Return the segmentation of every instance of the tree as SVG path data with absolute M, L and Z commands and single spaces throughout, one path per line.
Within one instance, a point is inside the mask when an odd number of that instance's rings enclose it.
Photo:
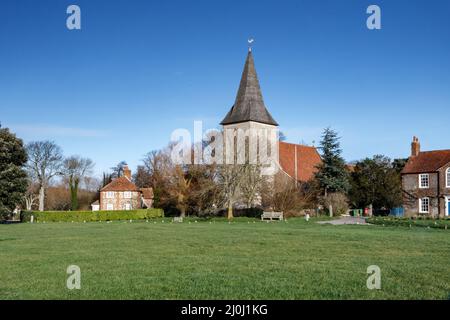
M 298 215 L 301 210 L 315 208 L 316 191 L 307 183 L 299 183 L 292 178 L 288 176 L 283 172 L 279 172 L 270 179 L 266 179 L 263 184 L 262 198 L 263 206 L 269 208 L 271 210 L 283 212 L 285 216 L 294 215 Z
M 392 162 L 389 158 L 381 155 L 375 155 L 372 159 L 367 158 L 357 162 L 354 170 L 351 175 L 351 188 L 349 194 L 350 200 L 355 207 L 365 207 L 372 204 L 375 209 L 396 207 L 402 203 L 401 184 L 401 179 L 399 167 L 399 161 Z
M 245 164 L 242 171 L 242 180 L 240 186 L 240 188 L 242 199 L 247 208 L 251 208 L 255 206 L 256 203 L 260 202 L 263 184 L 267 177 L 261 173 L 261 164 Z
M 79 156 L 70 156 L 63 161 L 63 165 L 62 172 L 68 183 L 71 197 L 71 210 L 78 210 L 78 193 L 79 185 L 83 178 L 84 178 L 91 173 L 94 165 L 92 160 L 88 158 L 83 158 Z
M 346 193 L 350 187 L 349 177 L 345 162 L 341 155 L 342 153 L 340 146 L 339 138 L 336 132 L 329 128 L 326 128 L 323 133 L 319 149 L 321 150 L 322 162 L 318 167 L 318 171 L 315 176 L 325 196 L 330 192 L 339 192 Z
M 150 174 L 143 165 L 139 165 L 137 168 L 136 172 L 133 176 L 133 180 L 137 187 L 142 188 L 151 187 L 151 180 L 152 176 Z
M 125 161 L 121 161 L 115 166 L 110 169 L 113 171 L 111 175 L 112 178 L 118 178 L 122 176 L 124 171 L 124 167 L 127 166 L 127 162 Z
M 28 180 L 28 186 L 26 191 L 24 195 L 24 199 L 25 205 L 26 210 L 30 211 L 36 203 L 36 202 L 39 198 L 39 185 L 30 180 L 29 182 Z
M 11 133 L 8 128 L 0 128 L 0 215 L 8 214 L 11 213 L 22 200 L 27 188 L 27 176 L 23 167 L 26 163 L 27 159 L 27 155 L 21 139 L 17 138 L 15 134 Z
M 103 175 L 101 184 L 99 189 L 103 188 L 104 187 L 111 182 L 112 182 L 112 174 L 104 172 L 103 171 Z
M 30 176 L 34 178 L 39 184 L 39 211 L 44 211 L 45 192 L 48 187 L 51 180 L 54 176 L 61 174 L 61 169 L 63 157 L 61 148 L 52 141 L 35 141 L 28 144 L 26 148 L 28 155 L 28 161 L 27 166 Z
M 399 174 L 401 174 L 402 171 L 406 164 L 408 160 L 408 158 L 400 158 L 398 159 L 394 159 L 392 163 L 392 165 L 395 171 Z
M 223 205 L 227 210 L 227 219 L 230 220 L 234 218 L 233 212 L 233 208 L 235 204 L 241 196 L 240 190 L 243 179 L 244 172 L 245 166 L 238 164 L 225 164 L 218 166 L 218 183 L 222 192 Z
M 180 211 L 180 217 L 185 217 L 188 208 L 190 188 L 192 179 L 185 171 L 182 166 L 176 165 L 173 169 L 170 176 L 170 183 L 169 192 L 172 197 L 176 200 L 176 208 Z

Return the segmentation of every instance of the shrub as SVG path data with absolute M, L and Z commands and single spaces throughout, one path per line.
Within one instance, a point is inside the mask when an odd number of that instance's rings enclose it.
M 127 210 L 109 211 L 42 211 L 44 212 L 36 211 L 23 211 L 21 215 L 21 222 L 29 222 L 31 219 L 31 215 L 33 215 L 36 222 L 85 222 L 123 220 L 142 220 L 146 219 L 164 217 L 164 211 L 161 209 L 157 209 L 152 208 L 152 209 Z
M 324 197 L 323 202 L 325 207 L 328 211 L 329 206 L 331 205 L 333 209 L 333 215 L 335 216 L 339 216 L 347 213 L 349 209 L 348 200 L 346 196 L 344 194 L 340 193 L 331 193 Z
M 450 229 L 450 219 L 436 219 L 421 217 L 417 219 L 413 218 L 405 218 L 383 217 L 373 217 L 367 219 L 367 222 L 372 224 L 388 226 L 417 227 L 424 227 L 444 229 Z

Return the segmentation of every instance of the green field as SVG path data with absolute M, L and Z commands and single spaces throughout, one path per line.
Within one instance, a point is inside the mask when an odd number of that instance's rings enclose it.
M 313 221 L 307 222 L 301 219 L 292 219 L 287 222 L 266 223 L 251 219 L 240 219 L 230 224 L 223 220 L 173 224 L 166 219 L 164 224 L 161 219 L 141 222 L 44 223 L 34 224 L 0 225 L 0 299 L 448 299 L 450 294 L 450 231 L 434 229 L 353 225 L 349 226 L 319 225 Z M 66 268 L 73 264 L 81 267 L 81 290 L 66 289 Z M 381 290 L 368 290 L 366 286 L 368 265 L 378 265 L 381 269 Z

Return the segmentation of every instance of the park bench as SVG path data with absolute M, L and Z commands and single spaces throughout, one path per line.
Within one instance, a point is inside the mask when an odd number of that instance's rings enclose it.
M 283 220 L 283 212 L 263 212 L 263 214 L 261 216 L 261 220 L 270 220 L 271 221 L 275 219 L 279 220 Z

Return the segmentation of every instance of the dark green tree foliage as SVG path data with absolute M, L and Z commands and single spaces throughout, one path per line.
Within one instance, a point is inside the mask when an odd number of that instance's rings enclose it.
M 372 204 L 375 209 L 379 209 L 384 208 L 389 209 L 401 205 L 402 201 L 401 192 L 401 179 L 398 161 L 391 162 L 390 158 L 380 155 L 375 155 L 372 159 L 368 158 L 357 162 L 354 170 L 351 175 L 351 188 L 349 194 L 350 201 L 356 208 L 362 208 Z
M 63 163 L 63 174 L 66 178 L 68 183 L 71 197 L 71 210 L 78 210 L 78 193 L 79 185 L 82 179 L 87 175 L 91 173 L 94 165 L 91 159 L 87 158 L 83 158 L 79 156 L 72 156 L 65 159 Z
M 319 150 L 321 150 L 322 163 L 318 167 L 318 171 L 315 176 L 320 187 L 323 191 L 325 195 L 331 192 L 339 192 L 346 193 L 350 187 L 348 171 L 346 167 L 345 160 L 341 157 L 342 152 L 340 145 L 339 138 L 336 132 L 330 128 L 326 128 L 322 135 L 322 141 L 321 139 Z
M 6 128 L 0 128 L 0 215 L 10 213 L 14 210 L 16 206 L 22 202 L 27 186 L 27 176 L 25 171 L 23 168 L 27 160 L 27 155 L 22 140 L 18 138 Z
M 392 165 L 395 170 L 399 175 L 401 172 L 405 166 L 408 160 L 408 158 L 401 158 L 399 159 L 394 159 L 392 163 Z

